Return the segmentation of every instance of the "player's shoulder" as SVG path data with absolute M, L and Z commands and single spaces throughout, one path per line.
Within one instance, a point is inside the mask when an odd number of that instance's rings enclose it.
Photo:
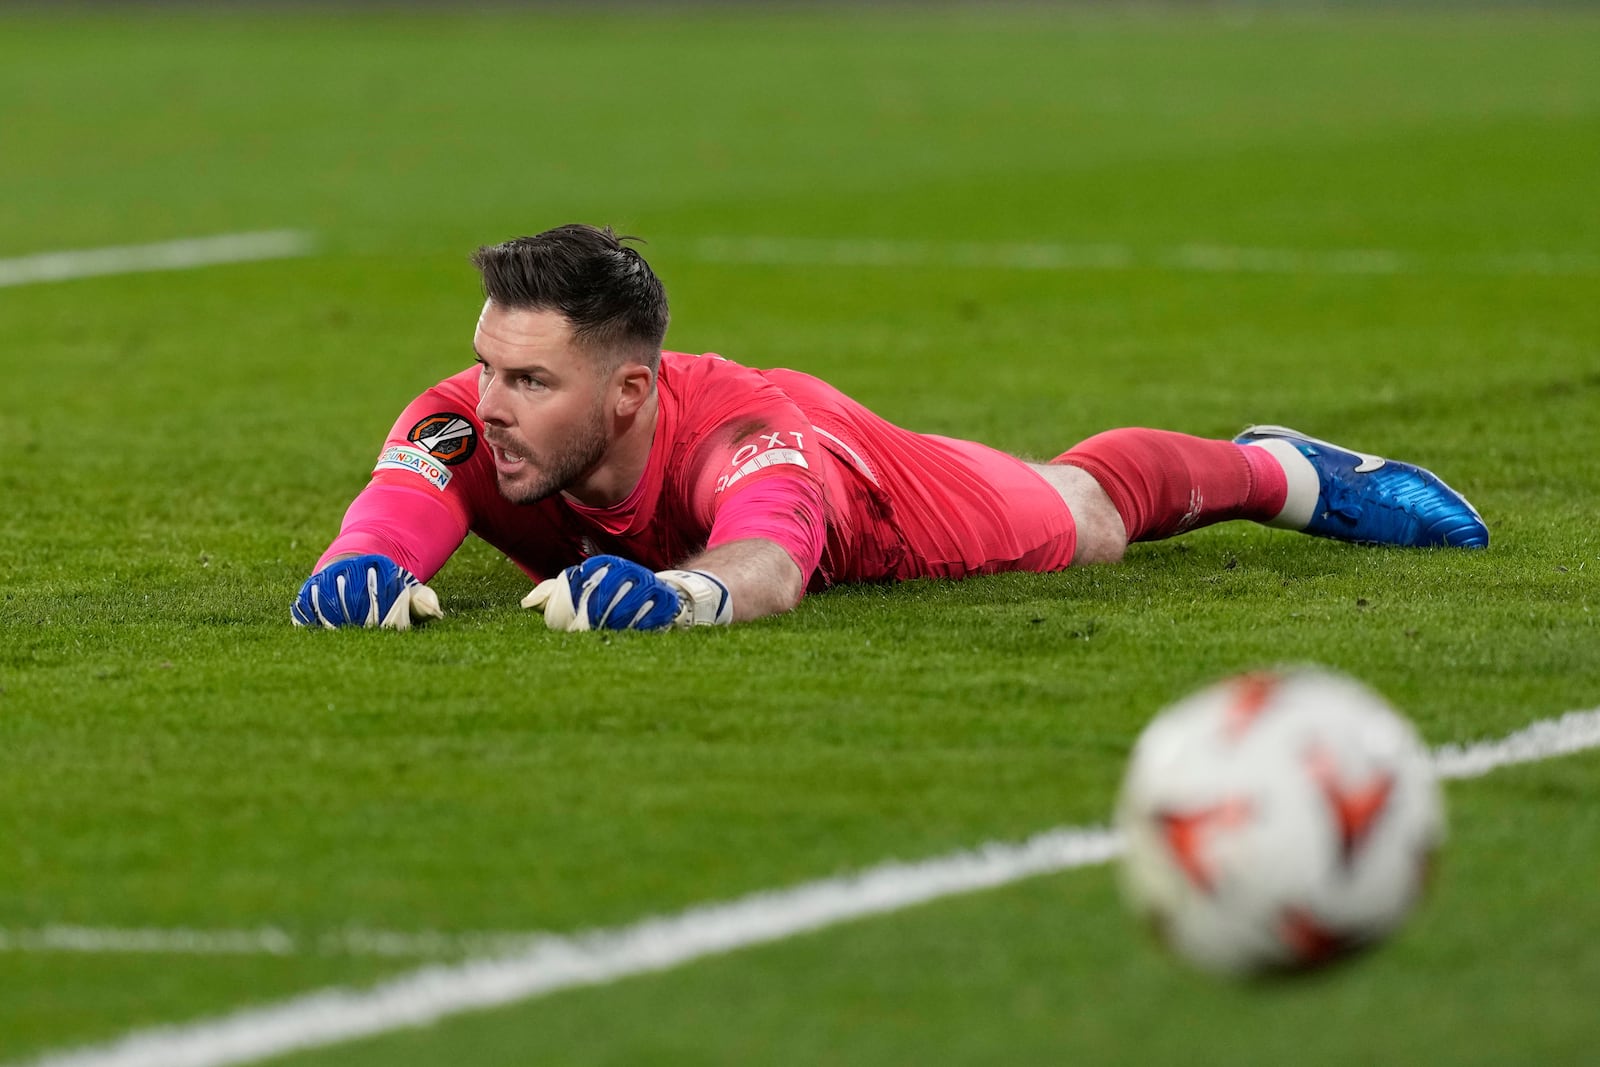
M 736 377 L 751 373 L 750 369 L 739 363 L 713 352 L 699 354 L 665 350 L 661 354 L 659 375 L 663 382 L 683 383 L 711 378 L 721 378 Z
M 402 470 L 421 475 L 436 488 L 442 490 L 449 484 L 457 470 L 475 456 L 483 427 L 476 413 L 478 398 L 478 376 L 476 367 L 471 367 L 447 378 L 425 390 L 404 409 L 392 428 L 375 470 Z
M 772 388 L 761 371 L 715 353 L 694 354 L 671 351 L 663 351 L 658 378 L 660 388 L 682 403 L 698 404 L 708 399 L 724 401 L 740 397 L 749 397 L 769 392 Z
M 479 368 L 474 364 L 440 381 L 425 391 L 418 399 L 432 399 L 459 407 L 470 413 L 476 418 L 475 412 L 479 397 Z
M 444 379 L 425 389 L 406 405 L 400 419 L 417 418 L 424 411 L 451 411 L 473 423 L 477 423 L 476 409 L 479 399 L 479 375 L 476 366 L 465 369 Z

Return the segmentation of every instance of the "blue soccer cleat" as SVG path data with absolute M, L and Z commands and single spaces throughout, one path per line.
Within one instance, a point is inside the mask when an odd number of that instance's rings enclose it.
M 1346 449 L 1284 427 L 1263 425 L 1247 428 L 1233 440 L 1239 444 L 1262 444 L 1272 441 L 1283 441 L 1311 463 L 1319 480 L 1319 494 L 1304 533 L 1350 542 L 1411 547 L 1458 547 L 1481 548 L 1488 546 L 1488 531 L 1478 512 L 1467 500 L 1431 472 L 1417 466 Z

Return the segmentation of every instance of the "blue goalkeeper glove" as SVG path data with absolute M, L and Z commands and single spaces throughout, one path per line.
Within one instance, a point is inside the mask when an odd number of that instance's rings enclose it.
M 725 584 L 707 572 L 674 570 L 654 572 L 639 564 L 615 556 L 603 555 L 591 558 L 543 582 L 522 600 L 522 607 L 540 610 L 549 629 L 564 631 L 683 628 L 697 625 L 726 624 L 732 621 L 731 597 Z
M 408 630 L 413 623 L 443 616 L 436 593 L 386 556 L 371 554 L 336 560 L 306 580 L 291 610 L 291 619 L 296 626 L 320 626 L 330 629 L 355 626 Z

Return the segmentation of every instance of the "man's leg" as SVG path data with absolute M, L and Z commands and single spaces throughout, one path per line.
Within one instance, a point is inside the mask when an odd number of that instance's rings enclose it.
M 1076 540 L 1071 562 L 1074 567 L 1094 563 L 1114 563 L 1122 559 L 1129 541 L 1124 521 L 1110 496 L 1088 472 L 1078 467 L 1059 464 L 1028 464 L 1058 492 L 1066 503 L 1075 528 Z
M 1289 496 L 1288 478 L 1280 461 L 1264 451 L 1167 431 L 1128 428 L 1097 434 L 1050 462 L 1057 469 L 1087 474 L 1117 515 L 1127 542 L 1163 539 L 1201 526 L 1231 519 L 1276 520 L 1284 510 Z
M 1121 521 L 1126 541 L 1155 540 L 1224 520 L 1245 519 L 1348 541 L 1416 546 L 1486 546 L 1488 533 L 1472 505 L 1429 472 L 1413 466 L 1347 450 L 1279 427 L 1252 427 L 1234 441 L 1214 441 L 1160 430 L 1122 429 L 1095 435 L 1051 462 L 1088 473 L 1102 494 L 1097 495 L 1072 479 L 1051 479 L 1078 519 L 1077 507 L 1092 515 L 1108 502 Z M 1120 558 L 1114 539 L 1096 541 L 1091 533 L 1090 545 L 1078 548 L 1084 562 Z

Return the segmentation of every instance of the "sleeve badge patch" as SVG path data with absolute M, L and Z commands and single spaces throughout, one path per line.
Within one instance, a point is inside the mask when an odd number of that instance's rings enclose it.
M 459 414 L 445 412 L 430 415 L 415 424 L 407 434 L 407 438 L 436 461 L 451 466 L 465 462 L 472 456 L 476 448 L 477 436 L 471 423 Z
M 388 469 L 405 470 L 421 476 L 438 489 L 444 491 L 452 476 L 446 468 L 433 460 L 429 454 L 411 446 L 394 444 L 383 450 L 373 472 Z

